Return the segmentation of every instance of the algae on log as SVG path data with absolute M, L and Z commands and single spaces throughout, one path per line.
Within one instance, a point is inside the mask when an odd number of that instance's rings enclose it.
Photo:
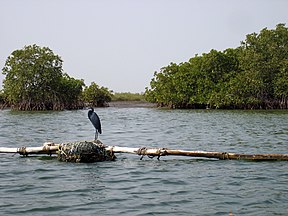
M 116 159 L 116 157 L 112 151 L 106 150 L 104 145 L 98 140 L 91 142 L 86 141 L 80 142 L 64 143 L 59 145 L 58 158 L 58 160 L 68 162 L 83 162 L 87 163 L 94 162 L 108 161 L 112 161 Z

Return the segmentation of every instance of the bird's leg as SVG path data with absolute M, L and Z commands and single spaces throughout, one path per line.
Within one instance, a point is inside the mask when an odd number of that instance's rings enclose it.
M 96 129 L 95 134 L 95 142 L 98 138 L 98 131 Z

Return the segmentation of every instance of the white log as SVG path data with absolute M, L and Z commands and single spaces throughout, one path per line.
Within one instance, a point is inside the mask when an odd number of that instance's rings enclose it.
M 45 143 L 44 142 L 43 146 L 39 147 L 26 147 L 14 148 L 0 147 L 0 153 L 18 153 L 22 155 L 37 154 L 56 154 L 60 144 L 56 144 L 49 142 Z
M 18 153 L 18 148 L 14 148 L 0 147 L 0 153 Z
M 281 160 L 288 161 L 288 154 L 240 154 L 236 153 L 218 152 L 196 151 L 192 151 L 178 150 L 162 148 L 135 148 L 123 147 L 113 146 L 109 146 L 105 149 L 111 151 L 115 153 L 127 153 L 151 156 L 159 156 L 157 157 L 164 156 L 172 155 L 179 156 L 202 157 L 208 158 L 212 158 L 226 160 L 224 159 L 235 160 L 260 160 L 258 161 L 265 160 Z
M 139 149 L 139 148 L 122 147 L 116 146 L 107 146 L 105 149 L 108 151 L 113 151 L 115 153 L 124 153 L 137 154 L 137 153 Z
M 124 153 L 137 154 L 143 156 L 148 155 L 146 156 L 158 157 L 172 155 L 181 156 L 200 157 L 221 159 L 238 160 L 240 159 L 245 160 L 283 160 L 288 161 L 288 154 L 244 154 L 221 152 L 216 152 L 196 151 L 192 151 L 178 150 L 162 148 L 136 148 L 113 146 L 108 146 L 104 148 L 108 151 L 112 151 L 114 153 Z M 45 144 L 41 147 L 26 147 L 14 148 L 0 147 L 0 153 L 18 153 L 22 155 L 37 154 L 47 154 L 52 155 L 57 153 L 61 144 L 55 144 L 50 142 Z

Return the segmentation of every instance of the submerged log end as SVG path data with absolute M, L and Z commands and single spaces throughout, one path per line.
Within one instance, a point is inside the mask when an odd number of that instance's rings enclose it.
M 241 154 L 229 153 L 228 156 L 229 158 L 227 159 L 247 160 L 258 161 L 288 161 L 288 154 Z

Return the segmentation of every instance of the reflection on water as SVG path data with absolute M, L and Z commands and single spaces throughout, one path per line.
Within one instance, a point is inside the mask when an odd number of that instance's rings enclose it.
M 47 156 L 25 157 L 3 154 L 0 158 L 0 211 L 1 215 L 129 215 L 228 215 L 231 208 L 234 215 L 288 215 L 288 209 L 287 162 L 266 162 L 224 161 L 179 157 L 162 157 L 159 161 L 146 158 L 140 161 L 138 156 L 119 153 L 117 161 L 88 164 L 63 163 Z M 167 110 L 144 108 L 100 108 L 95 110 L 101 118 L 103 133 L 100 138 L 105 144 L 132 147 L 164 147 L 176 149 L 218 151 L 246 153 L 288 153 L 287 143 L 288 137 L 288 111 L 226 111 L 204 110 Z M 62 142 L 80 140 L 92 140 L 94 136 L 94 129 L 87 117 L 87 110 L 55 112 L 13 112 L 4 109 L 0 114 L 0 147 L 40 146 L 47 141 Z

